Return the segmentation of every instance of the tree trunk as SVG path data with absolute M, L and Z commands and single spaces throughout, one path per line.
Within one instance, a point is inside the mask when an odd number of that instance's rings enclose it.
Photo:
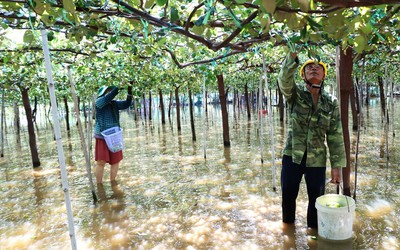
M 88 108 L 86 107 L 85 98 L 82 103 L 82 107 L 84 118 L 84 124 L 86 130 L 88 123 Z M 81 98 L 78 98 L 78 104 L 80 99 Z M 77 127 L 78 126 L 78 122 L 76 122 Z M 89 103 L 90 105 L 90 102 Z
M 279 102 L 278 100 L 279 114 L 279 118 L 280 122 L 283 122 L 284 120 L 284 99 L 279 87 L 279 85 L 277 85 L 278 87 L 278 94 Z
M 16 140 L 18 145 L 19 145 L 21 141 L 20 140 L 20 124 L 21 126 L 20 118 L 19 107 L 17 102 L 15 102 L 13 103 L 14 117 L 14 128 L 16 135 Z
M 146 103 L 145 93 L 144 92 L 142 96 L 143 100 L 143 110 L 144 120 L 148 119 L 147 118 Z
M 362 110 L 362 96 L 360 88 L 360 85 L 358 77 L 356 77 L 356 86 L 352 86 L 354 87 L 354 89 L 355 107 L 356 113 L 352 115 L 354 115 L 357 116 L 355 121 L 357 122 L 353 124 L 353 130 L 358 131 L 356 130 L 360 129 L 359 124 L 359 118 L 361 123 L 362 119 L 360 118 L 362 114 L 360 114 Z
M 381 111 L 381 121 L 383 124 L 385 116 L 386 112 L 386 98 L 384 88 L 383 80 L 381 76 L 378 76 L 378 80 L 380 93 Z M 387 117 L 387 121 L 389 121 L 389 117 Z
M 86 114 L 85 101 L 81 102 L 81 98 L 79 97 L 77 97 L 78 108 L 80 111 L 81 109 L 84 117 L 84 121 L 83 123 L 85 126 L 86 129 L 86 119 L 87 115 Z M 78 126 L 78 121 L 76 120 L 75 126 Z M 80 104 L 82 104 L 82 107 L 80 107 Z
M 236 112 L 238 100 L 238 90 L 235 89 L 234 91 L 233 102 L 233 110 L 235 114 Z
M 168 112 L 168 117 L 170 121 L 171 115 L 172 103 L 172 99 L 173 95 L 171 90 L 170 93 L 169 99 Z
M 138 119 L 138 107 L 136 98 L 134 98 L 133 101 L 134 118 L 135 121 L 139 120 Z
M 366 85 L 366 91 L 365 102 L 366 106 L 368 106 L 370 101 L 370 86 L 368 82 Z
M 356 131 L 358 126 L 358 120 L 356 104 L 356 93 L 354 85 L 354 82 L 352 82 L 350 91 L 350 101 L 352 116 L 353 121 L 352 125 L 353 131 Z
M 29 100 L 28 89 L 22 87 L 21 91 L 23 103 L 26 115 L 29 139 L 29 144 L 30 148 L 33 167 L 34 168 L 39 167 L 41 164 L 39 158 L 37 146 L 36 141 L 36 136 L 35 134 L 33 120 L 32 115 L 32 111 Z
M 32 118 L 34 122 L 36 121 L 37 107 L 37 98 L 35 95 L 34 100 L 34 107 L 32 111 Z
M 177 130 L 180 131 L 181 131 L 181 127 L 180 114 L 180 108 L 179 91 L 179 87 L 176 87 L 175 90 L 175 96 L 176 108 L 177 124 Z
M 149 111 L 148 109 L 149 116 L 149 120 L 152 120 L 152 98 L 151 91 L 149 91 Z
M 245 87 L 245 100 L 246 102 L 247 116 L 249 122 L 251 119 L 250 101 L 249 98 L 250 100 L 248 89 L 248 85 L 246 82 Z
M 208 114 L 208 93 L 209 92 L 205 91 L 205 101 L 204 99 L 205 103 L 205 112 L 207 116 Z
M 192 135 L 192 140 L 195 141 L 196 141 L 196 139 L 195 126 L 194 121 L 193 106 L 192 93 L 190 89 L 188 91 L 189 105 L 190 119 Z
M 181 108 L 183 113 L 185 113 L 185 94 L 183 94 L 182 101 L 182 103 Z M 185 117 L 186 116 L 183 116 L 183 120 Z
M 164 107 L 163 94 L 161 89 L 159 89 L 160 106 L 161 116 L 161 120 L 162 124 L 165 124 L 165 111 Z
M 65 107 L 65 113 L 66 127 L 67 131 L 70 131 L 69 116 L 69 110 L 67 97 L 65 94 L 63 98 Z
M 344 141 L 345 150 L 346 154 L 346 167 L 342 169 L 343 187 L 343 193 L 348 196 L 351 196 L 350 189 L 350 174 L 351 170 L 350 161 L 350 138 L 348 126 L 349 120 L 349 112 L 348 114 L 349 106 L 349 99 L 351 92 L 352 77 L 351 79 L 353 65 L 352 54 L 352 50 L 349 46 L 344 52 L 341 48 L 337 47 L 337 52 L 339 55 L 339 68 L 338 75 L 339 73 L 338 84 L 338 88 L 340 91 L 340 108 Z M 339 48 L 341 52 L 338 52 Z
M 223 131 L 223 137 L 224 147 L 230 147 L 229 125 L 228 119 L 228 115 L 226 103 L 226 95 L 225 91 L 223 75 L 221 74 L 222 75 L 217 75 L 218 85 L 219 96 L 220 100 L 222 117 Z

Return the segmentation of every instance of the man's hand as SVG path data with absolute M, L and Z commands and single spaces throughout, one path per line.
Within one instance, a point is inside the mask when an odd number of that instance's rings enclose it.
M 289 46 L 290 52 L 290 53 L 293 59 L 296 59 L 300 51 L 302 50 L 303 46 L 304 45 L 298 45 L 292 44 L 290 48 Z
M 329 182 L 333 183 L 338 184 L 340 183 L 340 172 L 341 168 L 332 168 L 331 171 L 331 181 Z

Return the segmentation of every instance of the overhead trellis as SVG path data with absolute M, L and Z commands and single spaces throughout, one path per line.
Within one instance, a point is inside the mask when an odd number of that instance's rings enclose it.
M 212 0 L 202 1 L 121 1 L 117 0 L 107 1 L 78 1 L 66 0 L 60 1 L 46 0 L 0 0 L 0 15 L 3 19 L 2 28 L 40 29 L 44 26 L 56 32 L 63 32 L 70 40 L 79 43 L 86 39 L 98 42 L 103 39 L 112 44 L 125 39 L 129 41 L 140 39 L 157 46 L 157 37 L 170 37 L 172 41 L 162 44 L 167 45 L 178 40 L 194 50 L 200 45 L 215 52 L 227 47 L 232 51 L 248 52 L 255 45 L 267 42 L 274 45 L 287 42 L 283 38 L 286 33 L 294 37 L 297 43 L 317 44 L 321 42 L 345 46 L 353 46 L 358 53 L 371 50 L 371 42 L 381 43 L 399 40 L 398 23 L 399 1 L 392 0 L 370 1 L 372 0 L 348 1 L 323 0 L 317 1 L 310 0 L 252 1 L 216 1 Z

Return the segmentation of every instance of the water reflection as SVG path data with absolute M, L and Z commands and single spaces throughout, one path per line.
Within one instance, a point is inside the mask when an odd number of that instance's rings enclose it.
M 332 241 L 321 238 L 318 239 L 317 248 L 319 250 L 339 250 L 337 249 L 344 250 L 350 250 L 354 249 L 353 247 L 353 243 L 352 239 L 341 241 Z
M 90 226 L 91 230 L 88 236 L 95 239 L 95 242 L 99 242 L 102 249 L 119 248 L 125 248 L 130 245 L 130 241 L 126 233 L 130 223 L 126 211 L 125 212 L 126 204 L 124 198 L 125 194 L 117 182 L 113 181 L 110 186 L 105 187 L 102 183 L 97 185 L 97 192 L 99 200 L 95 207 L 92 209 L 92 221 Z
M 257 120 L 247 121 L 247 115 L 231 111 L 231 148 L 224 148 L 222 144 L 222 125 L 218 107 L 209 106 L 206 120 L 207 134 L 206 142 L 207 158 L 203 156 L 202 109 L 195 109 L 197 141 L 192 140 L 188 111 L 183 111 L 182 130 L 179 134 L 174 126 L 174 116 L 163 126 L 159 120 L 159 115 L 155 111 L 152 121 L 136 120 L 134 112 L 122 112 L 121 116 L 126 147 L 117 182 L 97 186 L 98 203 L 94 205 L 87 179 L 84 160 L 76 128 L 72 126 L 70 134 L 63 131 L 63 142 L 66 148 L 71 197 L 79 249 L 315 249 L 399 249 L 400 220 L 396 217 L 400 211 L 400 180 L 398 168 L 399 156 L 394 150 L 399 143 L 399 138 L 390 136 L 389 152 L 390 160 L 388 169 L 382 162 L 381 154 L 383 131 L 379 118 L 379 107 L 370 107 L 365 119 L 359 146 L 359 165 L 356 214 L 353 239 L 346 242 L 331 242 L 320 239 L 315 231 L 307 231 L 306 224 L 307 196 L 305 186 L 301 186 L 298 201 L 297 222 L 286 227 L 281 221 L 281 212 L 279 182 L 281 152 L 286 131 L 281 122 L 275 119 L 275 162 L 277 191 L 273 191 L 273 181 L 269 127 L 266 122 L 264 129 L 264 161 L 261 163 L 260 144 L 260 128 Z M 50 123 L 44 115 L 42 120 L 38 120 L 40 158 L 43 164 L 41 169 L 33 172 L 29 166 L 30 157 L 26 134 L 22 133 L 20 151 L 13 145 L 15 133 L 7 135 L 10 144 L 5 153 L 6 158 L 0 159 L 0 243 L 1 249 L 69 249 L 69 240 L 55 141 Z M 399 129 L 399 124 L 393 124 L 393 130 Z M 353 137 L 352 154 L 355 146 Z M 354 174 L 350 177 L 354 184 Z

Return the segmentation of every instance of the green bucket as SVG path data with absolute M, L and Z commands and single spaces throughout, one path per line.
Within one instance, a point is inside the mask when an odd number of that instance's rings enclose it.
M 333 240 L 346 240 L 352 238 L 352 233 L 355 210 L 355 200 L 352 198 L 344 195 L 334 194 L 327 194 L 317 198 L 315 206 L 317 210 L 318 224 L 318 235 L 326 239 Z

